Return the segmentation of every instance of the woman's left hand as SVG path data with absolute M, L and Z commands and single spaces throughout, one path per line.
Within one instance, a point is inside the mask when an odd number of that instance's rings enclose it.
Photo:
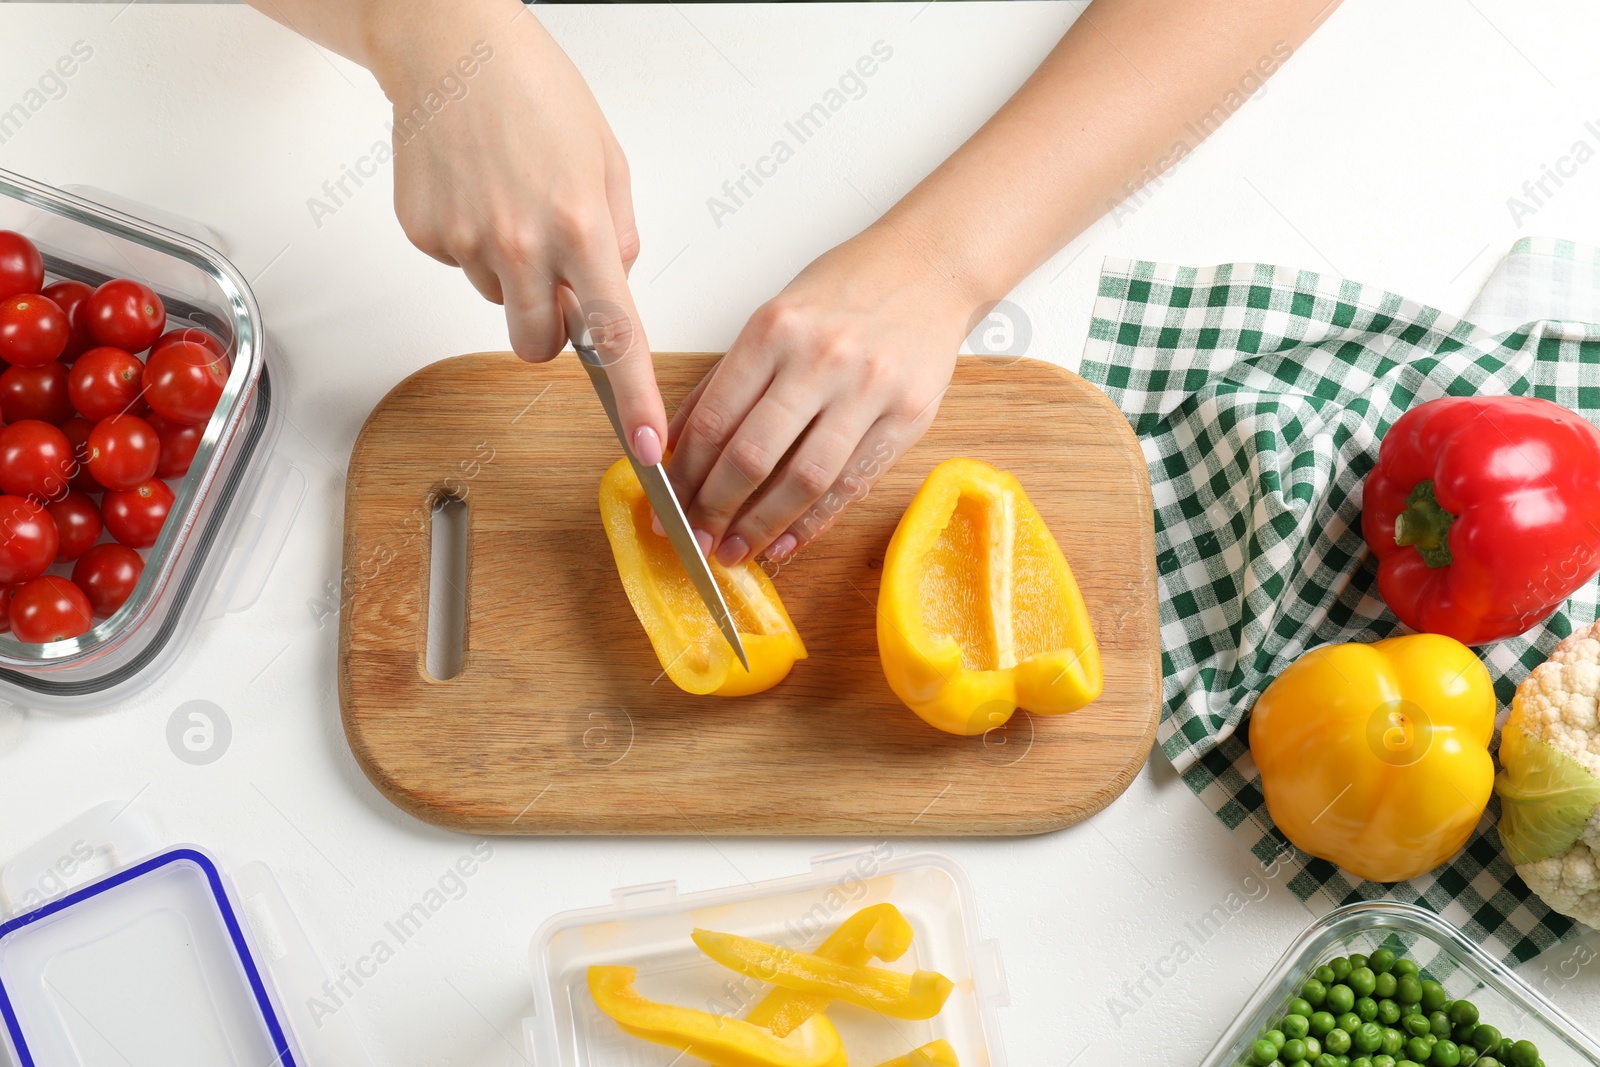
M 815 260 L 779 294 L 756 311 L 723 358 L 681 403 L 668 430 L 673 453 L 666 467 L 702 549 L 727 566 L 761 554 L 780 562 L 828 529 L 922 435 L 936 413 L 975 308 L 956 283 L 891 227 L 881 222 Z M 793 447 L 772 483 L 757 491 Z

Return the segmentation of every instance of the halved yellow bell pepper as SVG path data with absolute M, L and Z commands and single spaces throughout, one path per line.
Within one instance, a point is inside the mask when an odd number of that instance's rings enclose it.
M 650 1001 L 632 989 L 637 968 L 624 966 L 593 966 L 588 969 L 588 986 L 595 1003 L 628 1034 L 682 1051 L 686 1054 L 722 1067 L 847 1067 L 847 1057 L 838 1032 L 823 1014 L 817 1014 L 783 1038 L 748 1022 L 699 1010 Z
M 1489 672 L 1470 649 L 1448 636 L 1419 633 L 1366 644 L 1336 644 L 1311 650 L 1283 671 L 1258 698 L 1251 712 L 1248 741 L 1261 776 L 1267 808 L 1278 828 L 1301 850 L 1332 862 L 1362 878 L 1380 883 L 1413 878 L 1443 863 L 1465 844 L 1489 801 L 1495 771 L 1488 750 L 1494 727 L 1496 700 Z
M 797 660 L 806 658 L 807 652 L 773 584 L 753 561 L 731 569 L 711 560 L 711 570 L 724 596 L 750 663 L 749 672 L 740 664 L 695 589 L 667 538 L 652 531 L 650 504 L 627 458 L 620 459 L 603 475 L 599 496 L 601 515 L 623 586 L 665 672 L 678 687 L 695 695 L 741 696 L 761 692 L 783 681 Z
M 1083 599 L 1061 549 L 1015 477 L 977 460 L 954 458 L 939 464 L 930 474 L 901 519 L 886 552 L 878 602 L 877 631 L 880 658 L 888 683 L 897 696 L 929 724 L 953 734 L 978 735 L 1004 724 L 1019 705 L 1038 715 L 1073 712 L 1098 698 L 1103 686 L 1101 660 Z
M 925 1020 L 938 1014 L 953 988 L 953 982 L 936 972 L 919 970 L 908 974 L 870 966 L 848 964 L 735 935 L 697 929 L 691 935 L 697 946 L 716 962 L 751 977 L 803 993 L 840 1000 L 898 1019 Z
M 891 962 L 901 957 L 911 944 L 914 930 L 895 905 L 883 903 L 861 909 L 843 921 L 815 951 L 815 955 L 824 959 L 855 966 L 865 965 L 874 959 Z M 778 987 L 769 992 L 746 1016 L 746 1021 L 766 1027 L 781 1037 L 795 1029 L 811 1016 L 825 1010 L 832 1001 L 831 997 Z
M 946 1040 L 936 1040 L 914 1050 L 906 1056 L 896 1058 L 879 1065 L 879 1067 L 960 1067 L 954 1048 Z

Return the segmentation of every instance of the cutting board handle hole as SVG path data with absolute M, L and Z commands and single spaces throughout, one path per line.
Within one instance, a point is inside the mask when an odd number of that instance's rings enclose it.
M 431 546 L 428 591 L 428 621 L 425 667 L 434 680 L 445 681 L 456 677 L 462 670 L 466 617 L 467 551 L 467 508 L 463 499 L 441 492 L 434 498 L 431 513 Z

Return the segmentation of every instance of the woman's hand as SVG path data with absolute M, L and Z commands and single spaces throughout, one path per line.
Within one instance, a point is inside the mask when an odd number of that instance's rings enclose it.
M 414 244 L 437 260 L 460 267 L 485 298 L 505 306 L 512 348 L 524 359 L 539 363 L 555 357 L 569 339 L 559 286 L 570 287 L 606 363 L 636 458 L 648 465 L 660 461 L 667 427 L 645 336 L 628 288 L 627 274 L 639 251 L 626 157 L 583 79 L 537 18 L 517 0 L 466 0 L 459 4 L 399 3 L 379 15 L 388 26 L 370 49 L 372 68 L 395 108 L 395 207 L 401 226 Z M 471 79 L 456 78 L 467 90 L 417 124 L 417 108 L 431 93 L 440 99 L 440 82 L 469 54 L 481 59 Z
M 730 566 L 764 552 L 769 560 L 782 561 L 829 528 L 926 431 L 948 386 L 974 307 L 953 282 L 890 224 L 881 223 L 818 258 L 752 316 L 727 353 L 687 397 L 672 420 L 669 437 L 674 449 L 667 468 L 703 550 Z M 771 485 L 756 491 L 776 469 Z

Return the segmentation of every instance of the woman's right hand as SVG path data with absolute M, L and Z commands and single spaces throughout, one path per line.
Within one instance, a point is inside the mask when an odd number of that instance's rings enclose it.
M 608 368 L 623 423 L 637 458 L 648 465 L 660 461 L 668 427 L 646 340 L 626 280 L 639 249 L 625 155 L 581 75 L 536 17 L 517 0 L 467 0 L 451 4 L 414 0 L 370 6 L 376 22 L 368 52 L 372 69 L 395 108 L 395 210 L 411 242 L 435 259 L 460 267 L 485 298 L 504 305 L 512 348 L 529 362 L 545 362 L 561 351 L 568 338 L 560 285 L 571 289 Z

